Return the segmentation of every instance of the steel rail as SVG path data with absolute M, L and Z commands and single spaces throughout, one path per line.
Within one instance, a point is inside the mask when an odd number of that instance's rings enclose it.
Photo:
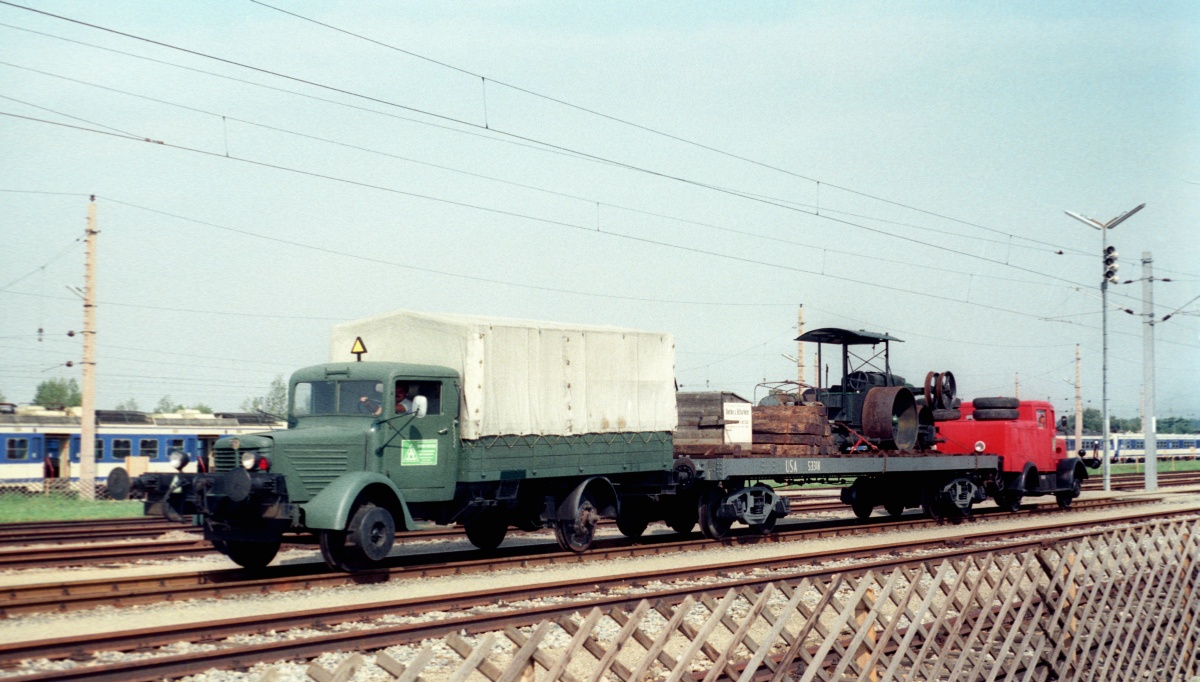
M 678 587 L 637 594 L 606 595 L 575 603 L 533 607 L 513 612 L 472 614 L 428 622 L 391 625 L 331 633 L 298 640 L 287 640 L 190 653 L 159 656 L 141 660 L 79 667 L 19 676 L 19 680 L 151 680 L 194 674 L 213 668 L 248 667 L 256 663 L 312 657 L 328 651 L 364 651 L 411 643 L 460 631 L 478 634 L 570 615 L 584 608 L 630 607 L 644 599 L 677 605 L 687 595 L 723 593 L 730 589 L 753 588 L 782 581 L 795 583 L 804 578 L 827 578 L 837 574 L 860 575 L 870 570 L 882 570 L 980 554 L 1017 552 L 1100 534 L 1115 526 L 1147 523 L 1160 518 L 1200 519 L 1200 509 L 1190 509 L 1187 515 L 1177 510 L 1149 512 L 1100 522 L 1086 530 L 1076 530 L 1050 538 L 1029 536 L 1034 533 L 1051 533 L 1075 526 L 1068 520 L 999 532 L 966 533 L 951 540 L 936 538 L 827 552 L 807 552 L 762 561 L 756 568 L 793 568 L 795 564 L 869 558 L 852 566 L 803 569 L 784 575 L 749 576 L 713 584 Z M 82 658 L 100 651 L 125 651 L 150 648 L 184 640 L 211 643 L 216 637 L 302 627 L 322 627 L 386 615 L 403 615 L 459 609 L 549 596 L 580 595 L 656 581 L 682 580 L 746 572 L 743 561 L 712 564 L 624 574 L 601 580 L 565 581 L 546 584 L 353 606 L 334 610 L 321 609 L 277 615 L 187 624 L 168 630 L 156 628 L 0 645 L 0 662 L 9 665 L 26 658 Z M 921 556 L 891 556 L 879 559 L 880 552 L 925 551 Z M 1007 538 L 1003 546 L 969 547 L 978 542 L 993 543 Z
M 443 553 L 391 557 L 385 567 L 353 574 L 330 571 L 323 563 L 311 562 L 272 567 L 257 574 L 239 569 L 8 586 L 0 589 L 0 619 L 31 613 L 72 611 L 103 606 L 131 606 L 205 598 L 388 582 L 394 580 L 445 576 L 545 565 L 557 565 L 701 550 L 723 545 L 796 542 L 842 535 L 934 527 L 943 523 L 914 515 L 874 523 L 843 519 L 791 524 L 768 536 L 745 530 L 716 542 L 696 535 L 682 539 L 675 534 L 644 537 L 634 541 L 624 538 L 598 539 L 593 550 L 583 554 L 562 551 L 553 543 L 508 547 L 485 553 L 475 549 Z M 1109 508 L 1144 504 L 1161 498 L 1075 501 L 1084 509 Z M 1018 515 L 1061 513 L 1052 503 L 1022 510 Z M 978 515 L 1011 518 L 1014 514 L 995 509 Z

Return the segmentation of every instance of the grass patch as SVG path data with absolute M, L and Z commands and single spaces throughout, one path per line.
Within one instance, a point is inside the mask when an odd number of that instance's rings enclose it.
M 1168 461 L 1159 460 L 1157 468 L 1159 473 L 1200 471 L 1200 460 Z M 1140 464 L 1113 464 L 1110 469 L 1111 473 L 1144 473 L 1145 469 L 1144 465 Z
M 45 495 L 3 494 L 0 498 L 0 523 L 121 518 L 136 517 L 142 516 L 142 505 L 141 501 L 83 500 L 69 495 L 55 494 Z

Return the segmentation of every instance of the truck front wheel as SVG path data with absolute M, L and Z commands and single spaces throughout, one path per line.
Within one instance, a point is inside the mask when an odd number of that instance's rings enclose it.
M 389 554 L 394 543 L 395 523 L 389 511 L 372 503 L 358 505 L 346 531 L 321 530 L 319 540 L 322 555 L 326 563 L 332 568 L 349 572 L 364 570 L 381 561 Z

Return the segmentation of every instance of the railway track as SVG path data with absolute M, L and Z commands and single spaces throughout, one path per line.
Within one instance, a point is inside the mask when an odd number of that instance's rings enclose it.
M 487 554 L 476 549 L 390 557 L 381 568 L 354 574 L 332 572 L 320 561 L 269 567 L 257 573 L 236 569 L 8 586 L 0 589 L 0 618 L 9 618 L 23 614 L 72 611 L 105 606 L 125 607 L 197 599 L 355 585 L 549 565 L 603 561 L 609 559 L 688 552 L 719 546 L 803 541 L 828 537 L 936 527 L 944 523 L 913 514 L 904 517 L 868 522 L 852 519 L 837 519 L 780 525 L 771 536 L 742 531 L 717 542 L 694 533 L 681 539 L 677 534 L 645 536 L 637 541 L 621 538 L 599 538 L 587 554 L 564 552 L 551 542 L 501 548 Z M 1154 499 L 1132 500 L 1077 500 L 1077 510 L 1098 510 L 1147 504 Z M 1030 505 L 1015 515 L 1025 517 L 1059 513 L 1056 504 Z M 997 509 L 981 510 L 973 519 L 1012 514 Z
M 71 544 L 104 542 L 142 538 L 156 538 L 169 532 L 185 532 L 200 535 L 200 528 L 164 519 L 141 517 L 101 520 L 41 522 L 0 524 L 0 547 L 46 544 Z M 838 500 L 837 491 L 828 493 L 780 490 L 782 495 L 789 497 L 794 508 L 813 509 L 823 506 L 840 509 L 845 507 Z M 1184 472 L 1159 472 L 1159 486 L 1200 485 L 1200 471 Z M 1141 489 L 1145 476 L 1140 473 L 1111 475 L 1112 488 L 1124 491 Z M 1084 485 L 1084 490 L 1099 490 L 1103 487 L 1098 471 Z M 461 533 L 461 527 L 454 532 Z M 448 534 L 453 531 L 441 531 Z
M 1090 524 L 1086 531 L 1076 530 L 1078 523 L 1067 518 L 1001 532 L 992 529 L 960 534 L 950 541 L 944 538 L 881 544 L 836 551 L 795 552 L 756 564 L 761 573 L 748 576 L 744 562 L 715 563 L 552 583 L 273 615 L 225 619 L 170 628 L 151 628 L 114 633 L 0 644 L 0 665 L 11 667 L 24 659 L 75 660 L 78 667 L 21 675 L 20 680 L 150 680 L 194 674 L 213 668 L 240 668 L 257 663 L 312 657 L 328 651 L 364 651 L 411 643 L 460 631 L 477 634 L 569 615 L 582 607 L 629 608 L 643 599 L 675 605 L 688 596 L 713 595 L 735 588 L 758 588 L 767 583 L 840 573 L 860 574 L 868 570 L 890 570 L 899 566 L 987 552 L 1011 553 L 1098 533 L 1107 527 L 1148 522 L 1161 517 L 1179 517 L 1179 511 L 1156 511 Z M 433 611 L 448 612 L 455 615 L 405 624 L 377 623 L 345 631 L 282 637 L 253 644 L 219 641 L 231 636 L 292 630 L 296 628 L 327 629 L 339 623 L 362 622 L 385 616 L 415 616 Z M 465 613 L 466 609 L 566 595 L 577 598 L 571 603 L 517 607 L 485 613 Z M 150 657 L 116 663 L 89 664 L 97 653 L 135 651 Z M 152 651 L 179 641 L 204 642 L 216 648 L 186 653 Z M 687 581 L 723 577 L 718 583 L 682 584 L 655 590 L 644 589 L 648 583 Z M 796 568 L 814 563 L 856 560 L 850 568 Z M 1190 518 L 1200 515 L 1200 510 L 1191 510 Z M 908 556 L 882 556 L 892 553 Z
M 94 529 L 109 539 L 109 544 L 97 542 L 60 548 L 67 540 L 57 543 L 44 543 L 37 540 L 53 533 L 53 528 L 49 526 L 32 530 L 13 529 L 6 535 L 13 540 L 9 543 L 4 542 L 6 528 L 0 527 L 0 547 L 7 543 L 14 549 L 0 549 L 0 570 L 27 568 L 66 567 L 166 559 L 187 556 L 202 556 L 216 553 L 210 544 L 202 539 L 200 530 L 193 526 L 151 519 L 122 519 L 115 523 L 63 522 L 71 525 L 64 535 L 71 537 L 86 537 L 87 529 Z M 463 540 L 466 535 L 461 527 L 438 527 L 395 534 L 397 544 L 446 540 Z M 833 498 L 806 496 L 793 503 L 795 511 L 808 513 L 841 512 L 849 508 Z M 297 547 L 312 544 L 312 540 L 297 537 L 294 542 L 285 542 L 285 546 Z M 183 532 L 193 537 L 180 539 L 164 539 L 166 533 Z M 140 537 L 150 537 L 155 539 L 139 542 L 133 541 Z M 25 543 L 19 542 L 16 538 L 35 538 Z M 513 536 L 530 534 L 513 531 Z M 604 527 L 615 526 L 612 522 L 605 522 Z M 547 535 L 548 531 L 534 535 Z

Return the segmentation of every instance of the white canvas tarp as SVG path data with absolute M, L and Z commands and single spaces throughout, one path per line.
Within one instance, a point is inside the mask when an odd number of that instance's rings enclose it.
M 356 360 L 351 351 L 356 338 L 361 337 L 368 351 L 362 359 L 445 366 L 457 371 L 462 379 L 461 436 L 469 439 L 498 435 L 568 435 L 590 433 L 672 431 L 676 424 L 673 336 L 617 328 L 481 317 L 399 311 L 333 326 L 330 357 L 336 363 Z

